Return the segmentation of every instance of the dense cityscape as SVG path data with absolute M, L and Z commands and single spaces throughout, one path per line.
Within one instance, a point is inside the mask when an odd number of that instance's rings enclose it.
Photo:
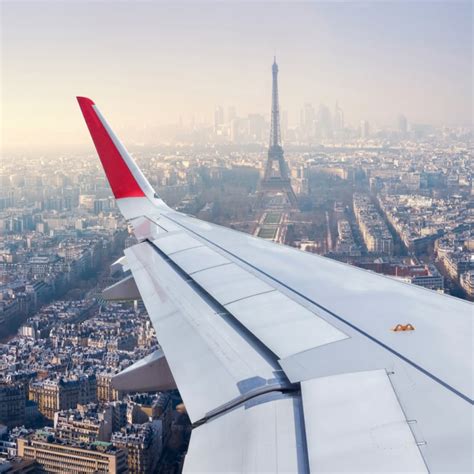
M 180 472 L 191 427 L 178 393 L 123 393 L 112 388 L 112 376 L 159 347 L 142 301 L 130 303 L 106 302 L 100 292 L 119 278 L 110 266 L 135 240 L 118 212 L 103 173 L 93 152 L 86 155 L 12 156 L 3 161 L 1 170 L 0 223 L 0 339 L 0 442 L 1 472 L 34 472 L 38 466 L 49 472 L 59 472 L 66 467 L 83 472 Z M 373 130 L 365 120 L 358 128 L 345 125 L 342 106 L 336 105 L 333 113 L 322 105 L 317 113 L 308 103 L 303 108 L 299 125 L 291 129 L 282 121 L 281 131 L 291 186 L 269 195 L 264 183 L 276 176 L 267 176 L 266 165 L 274 152 L 264 153 L 271 124 L 261 115 L 238 118 L 232 106 L 226 114 L 217 106 L 214 125 L 191 131 L 173 146 L 132 146 L 132 152 L 152 184 L 169 204 L 184 212 L 264 238 L 313 252 L 455 297 L 474 299 L 474 213 L 472 183 L 472 137 L 469 130 L 412 125 L 402 115 L 393 130 Z M 194 136 L 206 137 L 207 143 L 192 142 Z M 293 189 L 296 203 L 284 196 Z
M 0 474 L 159 474 L 248 472 L 472 472 L 472 325 L 474 294 L 474 130 L 472 120 L 472 2 L 258 2 L 4 1 L 0 4 L 2 92 L 0 142 Z

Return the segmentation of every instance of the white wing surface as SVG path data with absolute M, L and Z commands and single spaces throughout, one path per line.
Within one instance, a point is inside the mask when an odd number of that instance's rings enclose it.
M 127 265 L 147 309 L 161 345 L 171 374 L 162 377 L 176 382 L 194 427 L 184 469 L 188 472 L 472 472 L 473 412 L 473 304 L 294 249 L 273 243 L 186 216 L 167 207 L 151 187 L 90 99 L 78 99 L 120 210 L 131 226 L 139 243 L 125 251 Z M 410 323 L 415 331 L 393 332 L 393 326 Z M 129 278 L 125 293 L 131 294 Z M 111 293 L 121 290 L 118 284 Z

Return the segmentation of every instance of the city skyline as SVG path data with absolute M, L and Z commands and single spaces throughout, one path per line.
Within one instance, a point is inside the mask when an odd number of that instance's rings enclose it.
M 235 106 L 239 117 L 254 113 L 269 116 L 270 66 L 275 51 L 282 71 L 280 85 L 281 109 L 288 111 L 288 121 L 291 126 L 299 123 L 299 114 L 305 103 L 326 104 L 332 111 L 337 100 L 344 113 L 346 123 L 356 126 L 363 119 L 380 126 L 397 127 L 398 116 L 404 113 L 412 123 L 430 123 L 436 125 L 469 126 L 471 105 L 471 2 L 382 4 L 378 3 L 324 4 L 200 4 L 128 4 L 92 3 L 87 6 L 76 3 L 38 2 L 30 4 L 4 2 L 2 20 L 2 102 L 2 149 L 6 151 L 37 146 L 64 149 L 89 143 L 86 131 L 75 113 L 75 95 L 85 94 L 95 97 L 102 109 L 115 117 L 114 125 L 126 142 L 135 140 L 139 130 L 195 120 L 211 123 L 216 105 Z
M 0 472 L 179 474 L 189 472 L 473 472 L 471 408 L 474 402 L 472 326 L 474 294 L 474 193 L 473 170 L 471 2 L 381 1 L 256 2 L 141 0 L 59 0 L 0 3 L 2 93 L 0 159 Z
M 429 136 L 407 139 L 404 120 L 390 147 L 371 139 L 330 147 L 310 146 L 284 149 L 296 206 L 289 206 L 284 197 L 286 176 L 265 173 L 265 156 L 258 147 L 232 148 L 215 146 L 136 151 L 134 158 L 127 154 L 92 100 L 81 97 L 78 102 L 101 159 L 88 160 L 88 154 L 6 159 L 0 170 L 0 383 L 0 468 L 39 468 L 49 472 L 89 464 L 83 472 L 96 473 L 98 461 L 110 472 L 151 473 L 179 473 L 183 465 L 191 472 L 223 472 L 235 458 L 237 472 L 247 449 L 239 440 L 248 438 L 259 463 L 272 463 L 261 447 L 286 455 L 301 447 L 294 442 L 306 434 L 308 449 L 316 445 L 312 432 L 294 422 L 295 402 L 302 408 L 305 420 L 316 421 L 306 398 L 287 381 L 292 360 L 321 353 L 328 379 L 338 379 L 331 362 L 361 364 L 342 376 L 363 378 L 374 370 L 385 378 L 393 401 L 401 400 L 399 426 L 405 426 L 408 442 L 388 444 L 402 464 L 410 461 L 408 438 L 421 466 L 432 470 L 445 466 L 459 472 L 471 472 L 469 408 L 472 341 L 472 301 L 474 297 L 474 225 L 471 146 L 468 136 L 433 129 Z M 373 421 L 364 433 L 374 434 L 385 419 L 381 410 L 375 417 L 367 394 L 362 402 L 338 398 L 354 393 L 337 387 L 324 396 L 330 406 L 354 407 L 329 441 L 336 447 L 357 422 L 352 412 Z M 419 447 L 401 410 L 419 401 L 416 418 L 434 452 Z M 339 472 L 340 458 L 361 472 L 368 461 L 349 445 L 343 454 L 326 456 L 325 463 Z M 227 434 L 246 429 L 250 435 L 220 447 L 216 457 L 214 438 L 205 438 L 228 417 Z M 268 151 L 269 165 L 283 154 L 278 138 L 277 65 L 273 72 L 274 139 Z M 459 423 L 446 396 L 449 392 L 467 407 Z M 442 448 L 455 436 L 460 446 L 455 462 Z M 391 385 L 389 374 L 411 374 L 413 384 Z M 264 341 L 279 351 L 300 351 L 283 359 L 271 358 Z M 289 403 L 281 412 L 275 404 L 262 412 L 253 410 L 282 401 Z M 260 201 L 259 190 L 266 181 L 273 189 Z M 268 426 L 268 436 L 255 437 L 256 427 Z M 330 426 L 341 417 L 331 407 Z M 232 418 L 242 408 L 248 421 Z M 372 333 L 361 331 L 355 323 L 363 323 Z M 296 382 L 304 384 L 325 379 L 320 377 Z M 298 370 L 319 365 L 311 360 Z M 237 331 L 241 323 L 252 336 Z M 295 463 L 288 471 L 303 472 Z M 365 450 L 372 460 L 372 444 Z M 333 356 L 318 351 L 335 350 Z M 456 330 L 445 333 L 446 324 Z

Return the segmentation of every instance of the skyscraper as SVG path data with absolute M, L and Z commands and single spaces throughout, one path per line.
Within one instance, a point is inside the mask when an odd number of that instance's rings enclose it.
M 408 131 L 408 122 L 406 116 L 405 117 L 402 113 L 398 118 L 398 128 L 399 132 L 403 135 L 406 135 Z
M 344 113 L 340 106 L 339 105 L 337 100 L 336 102 L 334 112 L 334 130 L 337 132 L 344 129 Z
M 228 115 L 227 120 L 229 124 L 237 117 L 236 111 L 236 107 L 234 106 L 229 106 L 228 109 Z
M 221 128 L 224 122 L 224 110 L 222 106 L 217 106 L 214 113 L 214 131 L 217 133 Z
M 264 140 L 265 120 L 264 116 L 259 114 L 248 114 L 248 137 L 250 141 L 255 142 L 260 142 Z
M 359 133 L 360 131 L 360 136 L 362 139 L 366 139 L 368 138 L 370 134 L 370 130 L 369 123 L 367 120 L 362 120 L 361 119 Z
M 306 103 L 301 111 L 300 116 L 300 127 L 304 137 L 306 138 L 310 138 L 314 137 L 315 131 L 316 114 L 314 108 L 311 103 Z
M 329 109 L 325 104 L 321 104 L 318 111 L 317 126 L 318 131 L 319 135 L 323 138 L 328 138 L 332 136 L 332 125 L 331 114 Z

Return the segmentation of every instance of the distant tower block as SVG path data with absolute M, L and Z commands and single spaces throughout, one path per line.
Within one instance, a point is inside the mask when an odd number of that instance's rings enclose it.
M 272 104 L 271 123 L 270 142 L 267 161 L 263 178 L 258 185 L 260 207 L 276 207 L 297 208 L 297 200 L 294 192 L 292 188 L 288 167 L 284 157 L 284 153 L 281 144 L 280 117 L 278 91 L 278 66 L 275 58 L 272 67 L 273 82 L 272 85 Z

